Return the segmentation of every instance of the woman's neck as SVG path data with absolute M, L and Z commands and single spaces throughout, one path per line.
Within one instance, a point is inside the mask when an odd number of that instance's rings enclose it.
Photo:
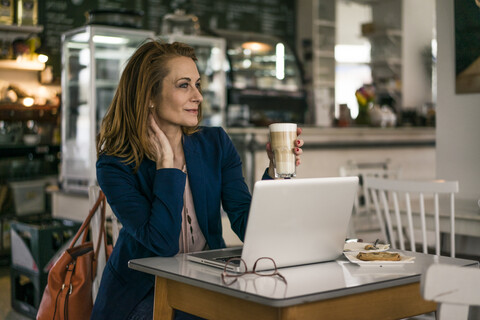
M 160 121 L 156 121 L 159 127 L 164 133 L 169 141 L 173 151 L 175 153 L 180 150 L 183 150 L 182 144 L 183 133 L 181 127 L 177 125 L 172 125 L 168 123 Z
M 185 160 L 183 148 L 183 133 L 180 126 L 160 126 L 161 129 L 165 134 L 171 145 L 174 156 L 174 166 L 177 168 L 182 170 L 185 163 Z

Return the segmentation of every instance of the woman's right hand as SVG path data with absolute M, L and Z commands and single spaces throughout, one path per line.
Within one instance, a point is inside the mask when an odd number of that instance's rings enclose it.
M 156 122 L 152 113 L 149 116 L 149 122 L 148 133 L 150 142 L 152 146 L 153 155 L 156 159 L 152 159 L 156 162 L 156 169 L 169 168 L 173 168 L 174 164 L 174 160 L 173 151 L 169 141 L 164 133 L 160 128 Z

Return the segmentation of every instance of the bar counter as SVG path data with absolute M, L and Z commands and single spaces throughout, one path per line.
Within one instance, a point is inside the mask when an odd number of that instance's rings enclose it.
M 302 164 L 297 171 L 297 177 L 310 177 L 337 176 L 341 166 L 351 162 L 370 162 L 375 163 L 387 161 L 393 166 L 402 167 L 403 178 L 435 179 L 435 127 L 409 127 L 387 128 L 361 127 L 335 128 L 310 127 L 304 126 L 301 137 L 305 142 L 303 149 Z M 227 131 L 241 156 L 244 164 L 244 173 L 249 187 L 253 187 L 253 183 L 260 178 L 268 163 L 264 150 L 268 137 L 268 127 L 262 128 L 228 128 Z
M 357 127 L 339 128 L 302 127 L 302 137 L 307 143 L 304 148 L 332 148 L 355 147 L 363 146 L 366 147 L 372 147 L 385 146 L 389 147 L 396 146 L 435 146 L 435 128 L 431 127 L 414 127 L 392 128 Z M 253 135 L 259 143 L 268 138 L 268 128 L 255 128 L 228 128 L 227 133 L 233 137 Z M 263 149 L 263 143 L 260 148 Z
M 401 177 L 416 179 L 435 179 L 435 128 L 429 128 L 324 128 L 302 127 L 303 131 L 301 137 L 305 142 L 301 165 L 297 169 L 297 178 L 338 176 L 340 166 L 345 165 L 348 161 L 361 162 L 379 162 L 388 160 L 392 166 L 398 166 L 402 168 Z M 226 130 L 232 139 L 243 161 L 244 175 L 247 184 L 252 191 L 254 182 L 261 179 L 264 171 L 268 164 L 268 159 L 264 150 L 268 137 L 268 128 L 227 128 Z M 62 192 L 53 192 L 52 197 L 53 216 L 81 221 L 85 218 L 89 208 L 87 195 Z

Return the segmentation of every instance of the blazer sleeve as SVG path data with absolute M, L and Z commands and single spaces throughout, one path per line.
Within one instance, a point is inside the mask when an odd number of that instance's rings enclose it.
M 118 158 L 107 156 L 101 156 L 97 162 L 97 178 L 99 185 L 105 194 L 111 207 L 127 232 L 145 247 L 159 256 L 172 256 L 178 253 L 179 247 L 179 239 L 181 228 L 181 212 L 183 208 L 183 196 L 186 180 L 186 174 L 177 169 L 168 169 L 152 170 L 153 178 L 153 188 L 151 193 L 144 191 L 149 188 L 142 188 L 142 178 L 137 174 L 133 174 L 131 166 L 126 165 Z
M 229 218 L 232 229 L 243 242 L 244 239 L 245 231 L 248 218 L 248 213 L 251 201 L 251 195 L 244 180 L 242 169 L 242 165 L 240 157 L 232 142 L 224 130 L 220 128 L 220 140 L 223 147 L 222 158 L 222 169 L 221 167 L 222 179 L 221 192 L 222 206 L 224 210 Z
M 264 172 L 263 177 L 262 175 L 262 180 L 273 180 L 273 179 L 268 173 L 269 168 L 267 167 Z

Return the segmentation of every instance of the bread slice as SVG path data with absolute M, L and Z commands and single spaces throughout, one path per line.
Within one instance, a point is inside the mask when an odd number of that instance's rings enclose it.
M 401 257 L 399 253 L 389 252 L 359 252 L 357 256 L 358 259 L 364 261 L 400 261 Z

